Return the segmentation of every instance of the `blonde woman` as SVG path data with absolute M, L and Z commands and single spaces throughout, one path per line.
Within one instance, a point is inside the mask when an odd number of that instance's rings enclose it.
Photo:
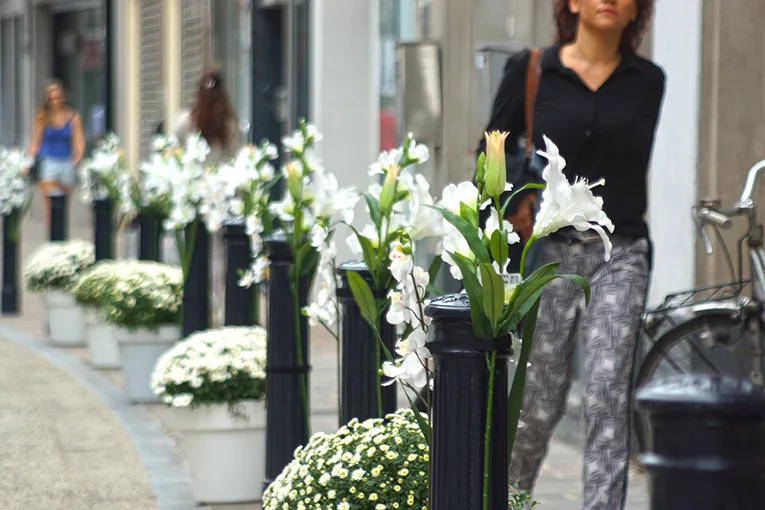
M 45 99 L 35 118 L 34 131 L 28 152 L 30 156 L 36 159 L 39 167 L 40 188 L 48 225 L 50 221 L 50 208 L 48 196 L 51 192 L 60 191 L 68 196 L 77 183 L 76 167 L 82 159 L 85 151 L 85 140 L 81 118 L 78 112 L 68 105 L 66 93 L 63 84 L 57 80 L 51 80 L 46 88 Z

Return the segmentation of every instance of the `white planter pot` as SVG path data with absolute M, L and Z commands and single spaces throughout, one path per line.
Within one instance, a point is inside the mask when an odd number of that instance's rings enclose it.
M 84 323 L 81 309 L 69 292 L 57 291 L 48 291 L 44 295 L 47 310 L 49 333 L 51 344 L 58 346 L 83 346 L 85 343 L 85 338 Z
M 97 311 L 91 308 L 87 308 L 82 311 L 84 320 L 86 342 L 89 349 L 91 364 L 98 369 L 118 369 L 122 367 L 119 349 L 115 336 L 116 327 L 105 323 L 99 319 Z
M 119 328 L 114 331 L 114 335 L 119 347 L 125 383 L 125 390 L 129 400 L 135 403 L 155 403 L 160 402 L 160 398 L 151 391 L 151 378 L 155 364 L 159 357 L 173 346 L 180 338 L 180 328 L 176 326 L 161 326 L 158 331 L 141 330 L 131 331 Z
M 232 416 L 226 404 L 215 404 L 194 409 L 178 408 L 171 409 L 169 424 L 181 433 L 180 444 L 187 459 L 191 476 L 191 489 L 197 503 L 216 504 L 243 503 L 260 501 L 262 497 L 262 481 L 265 476 L 266 412 L 265 401 L 242 401 L 238 407 L 247 416 L 243 419 Z

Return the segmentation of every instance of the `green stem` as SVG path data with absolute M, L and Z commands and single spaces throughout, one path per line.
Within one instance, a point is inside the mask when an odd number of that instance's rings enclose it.
M 525 264 L 527 253 L 530 248 L 533 244 L 538 238 L 534 235 L 533 235 L 526 244 L 523 251 L 521 259 L 520 268 L 521 275 L 525 277 L 526 271 Z
M 381 376 L 379 370 L 381 366 L 381 355 L 380 350 L 379 346 L 375 351 L 376 355 L 376 364 L 377 370 L 375 370 L 376 380 L 377 399 L 378 409 L 378 417 L 383 418 L 382 386 Z
M 16 245 L 18 244 L 20 229 L 21 217 L 21 213 L 19 209 L 15 209 L 4 217 L 3 221 L 9 222 L 9 240 L 11 244 Z
M 484 444 L 483 475 L 482 502 L 482 506 L 483 510 L 489 510 L 489 480 L 491 427 L 493 416 L 493 402 L 495 375 L 496 359 L 497 355 L 497 351 L 492 351 L 490 359 L 488 362 L 489 375 L 488 390 L 488 397 L 486 418 Z
M 293 275 L 292 290 L 294 314 L 294 336 L 296 343 L 296 348 L 297 364 L 301 369 L 300 382 L 301 392 L 302 404 L 306 429 L 306 438 L 310 437 L 311 426 L 310 425 L 310 411 L 308 403 L 307 372 L 301 370 L 305 365 L 302 344 L 301 319 L 301 315 L 299 295 L 299 288 L 300 278 L 298 268 L 293 265 L 292 268 Z

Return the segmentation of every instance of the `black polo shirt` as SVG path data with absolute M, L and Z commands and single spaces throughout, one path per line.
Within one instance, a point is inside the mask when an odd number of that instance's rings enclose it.
M 610 77 L 597 91 L 593 91 L 570 69 L 563 66 L 559 55 L 560 45 L 545 49 L 541 61 L 542 75 L 535 107 L 533 142 L 538 150 L 544 148 L 543 134 L 551 139 L 558 147 L 567 164 L 565 172 L 570 181 L 577 177 L 585 178 L 592 182 L 605 178 L 605 185 L 594 189 L 594 193 L 604 199 L 604 210 L 615 226 L 614 236 L 647 237 L 648 230 L 644 220 L 647 204 L 647 173 L 660 109 L 664 93 L 665 76 L 660 67 L 630 51 L 623 51 L 621 62 Z M 524 51 L 510 58 L 496 97 L 487 131 L 510 131 L 509 146 L 517 146 L 519 136 L 525 132 L 525 101 L 526 75 L 531 51 Z M 479 150 L 485 150 L 483 141 Z

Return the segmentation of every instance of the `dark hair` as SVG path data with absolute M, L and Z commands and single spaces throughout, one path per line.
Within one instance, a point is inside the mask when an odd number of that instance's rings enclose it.
M 630 50 L 635 51 L 639 46 L 653 16 L 654 4 L 654 0 L 635 0 L 638 11 L 636 20 L 631 22 L 624 31 L 622 37 L 621 46 Z M 569 0 L 555 0 L 555 10 L 554 17 L 557 28 L 556 42 L 561 43 L 567 43 L 571 42 L 575 39 L 578 22 L 578 15 L 571 12 L 569 8 Z
M 193 124 L 209 144 L 216 142 L 225 146 L 235 134 L 232 128 L 237 122 L 235 113 L 225 89 L 220 71 L 212 70 L 204 73 L 201 79 L 195 103 L 190 113 Z

